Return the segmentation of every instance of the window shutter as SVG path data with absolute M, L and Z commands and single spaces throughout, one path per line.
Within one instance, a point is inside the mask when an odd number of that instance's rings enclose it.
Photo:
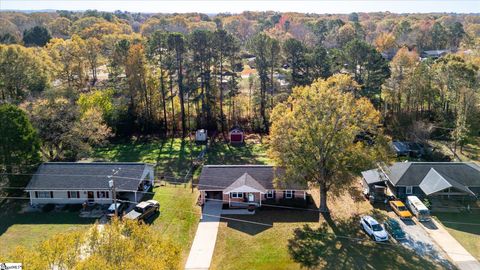
M 38 198 L 38 193 L 39 192 L 35 191 L 35 198 Z
M 97 198 L 100 198 L 100 193 L 101 192 L 97 191 Z
M 107 191 L 104 193 L 106 194 L 106 198 L 109 198 L 109 192 Z
M 80 198 L 80 193 L 81 192 L 77 191 L 77 198 Z
M 292 191 L 292 199 L 295 198 L 295 191 Z
M 284 189 L 283 193 L 283 197 L 285 200 L 286 196 L 286 191 Z
M 67 191 L 67 194 L 68 198 L 71 198 L 71 192 L 69 191 Z
M 53 195 L 53 191 L 50 191 L 50 198 L 51 198 L 55 197 Z

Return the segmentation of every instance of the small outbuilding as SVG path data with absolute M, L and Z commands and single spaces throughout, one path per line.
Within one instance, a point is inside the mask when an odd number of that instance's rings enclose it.
M 242 144 L 244 141 L 244 133 L 242 129 L 238 127 L 235 127 L 231 129 L 229 133 L 230 141 L 231 144 Z
M 196 131 L 195 136 L 195 141 L 198 143 L 204 143 L 206 142 L 208 137 L 208 133 L 206 129 L 200 129 Z

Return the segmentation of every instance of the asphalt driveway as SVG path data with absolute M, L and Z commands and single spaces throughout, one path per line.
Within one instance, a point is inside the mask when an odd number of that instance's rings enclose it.
M 394 213 L 390 211 L 389 216 L 396 219 L 406 234 L 406 239 L 398 241 L 405 247 L 414 250 L 417 254 L 423 257 L 429 257 L 433 260 L 440 263 L 447 269 L 454 269 L 446 255 L 443 251 L 428 234 L 418 221 L 414 220 L 402 220 Z

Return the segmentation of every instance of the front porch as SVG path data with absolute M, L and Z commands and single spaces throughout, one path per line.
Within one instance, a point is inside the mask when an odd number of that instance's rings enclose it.
M 263 193 L 259 191 L 253 192 L 255 191 L 245 192 L 237 191 L 235 192 L 231 192 L 225 193 L 223 194 L 224 198 L 223 199 L 224 203 L 228 201 L 228 207 L 231 208 L 248 208 L 253 206 L 254 207 L 261 207 L 262 205 L 262 201 Z

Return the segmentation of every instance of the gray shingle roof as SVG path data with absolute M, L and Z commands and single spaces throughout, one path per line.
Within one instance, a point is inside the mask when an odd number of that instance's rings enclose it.
M 475 195 L 473 192 L 463 185 L 450 178 L 446 176 L 443 176 L 437 172 L 433 167 L 427 174 L 419 186 L 423 191 L 427 195 L 433 194 L 433 193 L 441 191 L 448 188 L 455 188 L 461 191 Z
M 393 184 L 397 186 L 419 186 L 425 177 L 432 168 L 446 179 L 452 179 L 461 185 L 469 187 L 480 187 L 480 168 L 477 164 L 469 162 L 399 162 L 392 165 L 387 171 L 388 176 Z
M 229 192 L 243 186 L 247 186 L 255 189 L 261 192 L 266 193 L 266 189 L 261 185 L 251 176 L 246 172 L 236 180 L 228 187 L 224 190 L 225 193 Z
M 112 174 L 113 170 L 120 169 L 115 178 L 115 184 L 118 191 L 136 191 L 141 181 L 141 178 L 147 166 L 153 166 L 145 163 L 106 163 L 102 162 L 88 163 L 64 162 L 49 162 L 41 164 L 27 186 L 25 190 L 102 190 L 109 189 L 109 180 L 108 176 Z
M 382 182 L 384 181 L 381 177 L 379 173 L 378 169 L 374 169 L 366 171 L 365 171 L 361 173 L 367 184 L 372 184 Z
M 285 175 L 284 169 L 268 165 L 204 165 L 199 180 L 198 186 L 199 190 L 223 190 L 230 186 L 239 178 L 246 173 L 249 175 L 265 189 L 282 189 L 303 190 L 308 189 L 306 185 L 301 183 L 280 181 L 277 180 Z

